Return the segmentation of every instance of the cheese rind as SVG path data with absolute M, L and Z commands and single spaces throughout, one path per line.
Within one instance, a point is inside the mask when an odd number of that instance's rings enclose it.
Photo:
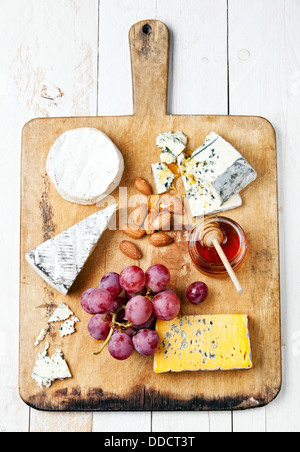
M 64 295 L 67 295 L 85 264 L 88 258 L 92 253 L 104 231 L 106 230 L 111 219 L 116 210 L 117 205 L 112 205 L 94 214 L 53 238 L 45 242 L 26 254 L 26 259 L 35 271 L 50 285 Z
M 218 196 L 210 185 L 204 180 L 200 181 L 195 179 L 190 163 L 188 165 L 189 157 L 183 153 L 178 158 L 178 163 L 181 173 L 187 197 L 193 218 L 234 209 L 242 205 L 242 200 L 239 194 L 235 194 L 228 200 L 222 204 Z
M 191 315 L 178 318 L 171 321 L 163 321 L 157 320 L 156 325 L 156 330 L 160 337 L 161 343 L 159 348 L 154 357 L 154 369 L 155 373 L 191 371 L 207 370 L 205 371 L 248 369 L 252 368 L 251 351 L 248 327 L 248 317 L 245 315 Z
M 119 150 L 107 135 L 97 129 L 89 128 L 80 128 L 67 131 L 56 140 L 49 153 L 46 164 L 47 172 L 57 190 L 65 200 L 79 204 L 86 205 L 93 205 L 99 202 L 115 190 L 120 184 L 124 170 L 124 158 Z
M 201 182 L 206 181 L 212 188 L 220 199 L 221 203 L 225 203 L 233 195 L 240 192 L 249 184 L 257 178 L 257 173 L 249 164 L 243 156 L 229 143 L 215 132 L 211 132 L 207 137 L 204 144 L 193 153 L 188 162 L 188 163 L 194 170 L 194 175 L 195 179 Z

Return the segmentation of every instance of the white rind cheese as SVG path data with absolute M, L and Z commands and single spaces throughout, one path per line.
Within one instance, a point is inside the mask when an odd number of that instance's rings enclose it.
M 64 359 L 63 354 L 61 350 L 57 350 L 50 358 L 48 355 L 49 343 L 47 343 L 43 353 L 39 354 L 34 368 L 32 373 L 32 377 L 42 389 L 44 385 L 44 387 L 49 388 L 55 380 L 62 380 L 72 378 L 72 375 L 66 362 Z
M 97 129 L 87 128 L 81 128 L 68 131 L 59 137 L 54 144 L 49 153 L 46 165 L 47 172 L 54 185 L 60 194 L 65 200 L 79 204 L 86 205 L 95 205 L 115 190 L 120 185 L 124 170 L 124 159 L 121 153 L 107 135 Z
M 222 212 L 236 208 L 242 205 L 242 200 L 239 194 L 234 195 L 222 205 L 220 200 L 216 195 L 214 191 L 209 184 L 204 181 L 200 182 L 196 180 L 190 167 L 187 163 L 189 161 L 189 157 L 184 154 L 181 154 L 178 159 L 178 163 L 181 173 L 187 197 L 191 211 L 193 217 L 197 217 Z
M 175 178 L 175 174 L 168 168 L 168 166 L 163 163 L 155 163 L 157 164 L 152 164 L 152 168 L 157 194 L 161 194 L 167 192 L 171 187 Z
M 25 255 L 26 259 L 35 271 L 49 284 L 55 289 L 64 295 L 67 295 L 85 264 L 87 260 L 93 251 L 103 233 L 107 228 L 110 221 L 116 210 L 117 205 L 112 205 L 100 211 L 89 217 L 55 237 L 45 242 Z
M 252 168 L 242 155 L 229 143 L 220 136 L 214 132 L 210 132 L 203 145 L 195 151 L 189 159 L 187 164 L 194 170 L 193 174 L 196 180 L 203 183 L 204 181 L 211 186 L 216 198 L 218 197 L 222 204 L 241 191 L 249 184 L 256 179 L 257 175 L 256 171 Z
M 159 134 L 156 140 L 156 146 L 162 148 L 163 148 L 160 158 L 162 163 L 170 164 L 175 163 L 179 155 L 183 152 L 186 147 L 187 143 L 187 137 L 184 133 L 179 131 L 175 133 L 169 131 L 164 133 Z

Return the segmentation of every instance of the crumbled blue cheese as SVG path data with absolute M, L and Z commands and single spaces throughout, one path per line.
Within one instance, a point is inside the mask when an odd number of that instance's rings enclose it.
M 39 354 L 37 359 L 33 370 L 32 377 L 42 389 L 44 386 L 49 388 L 55 380 L 62 380 L 72 378 L 72 375 L 66 362 L 64 358 L 63 354 L 61 350 L 57 350 L 50 358 L 48 355 L 49 343 L 47 343 L 43 353 Z
M 162 148 L 162 152 L 160 157 L 162 163 L 170 164 L 175 163 L 179 155 L 183 152 L 186 147 L 187 143 L 187 136 L 183 132 L 179 131 L 175 133 L 169 131 L 159 134 L 156 140 L 156 146 Z
M 181 173 L 187 197 L 193 218 L 225 211 L 239 207 L 242 203 L 240 195 L 236 194 L 223 204 L 221 203 L 220 199 L 216 196 L 215 192 L 208 183 L 204 180 L 200 182 L 194 176 L 193 168 L 189 162 L 189 158 L 186 154 L 181 154 L 178 159 L 178 163 Z
M 40 333 L 35 342 L 35 346 L 37 347 L 45 338 L 48 332 L 48 330 L 44 329 L 42 329 Z
M 48 323 L 52 323 L 66 320 L 72 315 L 74 314 L 65 303 L 61 303 L 58 307 L 53 313 L 50 318 L 49 317 Z
M 158 194 L 161 194 L 167 192 L 171 187 L 175 178 L 175 174 L 168 168 L 168 166 L 163 163 L 155 163 L 157 164 L 152 164 L 152 168 L 156 189 Z
M 73 318 L 67 320 L 59 327 L 60 337 L 64 337 L 72 334 L 75 333 L 75 323 L 79 322 L 79 319 L 75 316 L 71 317 Z
M 220 136 L 214 132 L 211 132 L 206 139 L 204 144 L 194 152 L 188 160 L 187 164 L 192 170 L 192 174 L 197 181 L 209 184 L 214 195 L 223 204 L 233 196 L 241 191 L 249 184 L 256 179 L 257 175 L 256 171 L 252 168 L 242 155 L 229 143 Z

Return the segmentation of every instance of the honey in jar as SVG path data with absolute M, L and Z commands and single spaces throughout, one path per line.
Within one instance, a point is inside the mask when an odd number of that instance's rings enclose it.
M 201 238 L 203 229 L 205 227 L 211 223 L 217 223 L 223 234 L 223 241 L 220 245 L 234 271 L 238 272 L 241 268 L 246 258 L 248 250 L 248 243 L 244 232 L 241 226 L 232 219 L 220 216 L 215 216 L 211 217 L 208 217 L 201 221 L 190 234 L 189 243 L 189 253 L 194 264 L 199 271 L 207 276 L 218 278 L 225 278 L 229 276 L 215 248 L 205 246 Z

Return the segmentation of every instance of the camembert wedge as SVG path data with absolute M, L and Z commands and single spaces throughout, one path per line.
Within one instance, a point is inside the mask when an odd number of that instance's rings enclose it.
M 26 259 L 35 271 L 49 284 L 55 289 L 64 295 L 67 295 L 85 264 L 87 260 L 92 253 L 104 231 L 108 228 L 109 223 L 117 208 L 116 204 L 99 211 L 63 232 L 40 245 L 36 248 L 26 254 Z
M 171 321 L 164 321 L 158 320 L 156 324 L 156 328 L 161 340 L 161 344 L 154 358 L 154 370 L 156 374 L 168 372 L 197 371 L 201 370 L 206 371 L 246 369 L 252 368 L 251 351 L 248 327 L 248 317 L 245 315 L 190 315 L 177 318 Z

